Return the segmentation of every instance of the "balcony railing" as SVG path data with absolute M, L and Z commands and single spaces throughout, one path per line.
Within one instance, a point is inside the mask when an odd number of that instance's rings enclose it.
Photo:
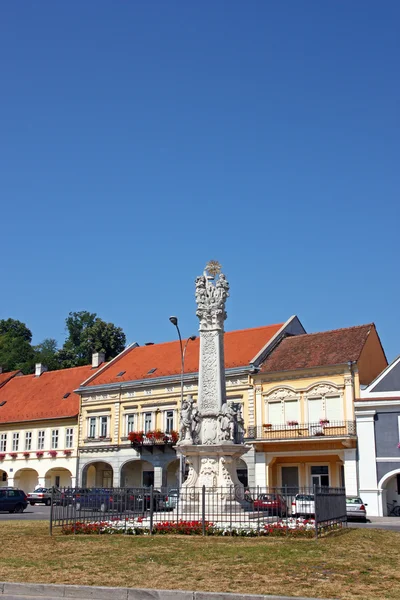
M 155 446 L 164 452 L 166 447 L 172 447 L 178 442 L 178 434 L 175 432 L 162 432 L 158 430 L 156 431 L 151 431 L 147 433 L 139 432 L 133 432 L 128 435 L 128 439 L 131 443 L 131 446 L 140 452 L 143 448 L 152 452 Z
M 248 427 L 246 437 L 249 440 L 261 439 L 264 440 L 289 440 L 287 439 L 298 440 L 332 437 L 347 437 L 356 435 L 356 428 L 355 421 L 321 421 L 321 422 L 286 424 L 267 424 L 260 426 L 252 426 Z

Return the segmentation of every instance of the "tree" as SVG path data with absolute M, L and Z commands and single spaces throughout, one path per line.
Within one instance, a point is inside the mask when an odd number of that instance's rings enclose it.
M 122 329 L 111 323 L 107 323 L 98 317 L 95 313 L 91 313 L 87 311 L 82 311 L 78 312 L 71 312 L 66 320 L 66 325 L 68 332 L 68 336 L 62 348 L 59 352 L 60 361 L 63 367 L 77 366 L 87 364 L 91 362 L 91 356 L 93 352 L 104 352 L 107 360 L 113 358 L 124 349 L 126 341 L 125 335 Z
M 12 331 L 0 335 L 0 365 L 4 371 L 11 371 L 19 369 L 21 370 L 26 374 L 31 372 L 32 366 L 34 359 L 34 351 L 30 343 L 22 336 L 18 336 L 14 337 Z
M 32 340 L 32 333 L 25 324 L 20 321 L 10 318 L 6 320 L 0 320 L 0 336 L 7 334 L 11 334 L 12 338 L 21 338 L 26 341 L 30 343 Z
M 59 351 L 57 347 L 57 340 L 50 338 L 46 338 L 38 345 L 33 347 L 34 353 L 34 363 L 41 363 L 44 365 L 46 365 L 49 370 L 56 370 L 61 367 L 61 363 L 59 355 Z M 33 372 L 33 366 L 32 369 Z

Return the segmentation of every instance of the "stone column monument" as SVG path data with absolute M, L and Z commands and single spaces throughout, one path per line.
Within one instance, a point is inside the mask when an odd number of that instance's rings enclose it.
M 223 489 L 229 491 L 229 497 L 241 500 L 244 494 L 244 489 L 237 477 L 235 461 L 250 449 L 243 444 L 244 425 L 240 410 L 227 404 L 226 397 L 224 354 L 224 322 L 227 317 L 225 303 L 229 295 L 229 285 L 218 262 L 212 261 L 207 264 L 204 274 L 196 278 L 196 293 L 197 313 L 200 323 L 199 391 L 197 404 L 190 395 L 182 403 L 180 417 L 180 438 L 176 446 L 177 452 L 184 455 L 189 466 L 188 478 L 182 486 L 181 495 L 182 500 L 187 499 L 188 504 L 198 498 L 199 491 L 204 485 L 211 504 L 213 492 L 221 494 Z

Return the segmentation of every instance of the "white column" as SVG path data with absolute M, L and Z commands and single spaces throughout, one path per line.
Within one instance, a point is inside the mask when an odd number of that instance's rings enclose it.
M 261 385 L 257 385 L 255 389 L 255 409 L 256 407 L 255 416 L 255 424 L 259 426 L 261 426 L 263 422 L 262 403 L 262 387 Z
M 154 487 L 155 489 L 159 489 L 162 487 L 163 483 L 162 478 L 163 480 L 163 468 L 160 466 L 154 466 Z
M 346 421 L 350 421 L 354 420 L 354 394 L 353 375 L 350 373 L 345 375 L 344 379 L 345 389 L 344 393 L 345 395 L 345 407 Z
M 358 495 L 357 474 L 357 470 L 356 449 L 350 449 L 344 451 L 344 461 L 345 483 L 346 495 L 351 495 L 355 496 Z
M 266 453 L 262 452 L 255 452 L 255 485 L 263 488 L 267 486 L 266 465 Z
M 380 516 L 381 511 L 379 499 L 376 462 L 376 446 L 375 441 L 374 418 L 376 411 L 371 410 L 356 413 L 358 443 L 359 461 L 358 465 L 359 477 L 359 494 L 363 501 L 368 504 L 368 514 L 372 516 Z
M 254 388 L 252 388 L 248 390 L 248 425 L 251 427 L 255 426 L 255 414 L 254 393 Z

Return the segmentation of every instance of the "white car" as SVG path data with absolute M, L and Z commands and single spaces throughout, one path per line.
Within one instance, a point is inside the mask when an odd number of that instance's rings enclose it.
M 292 517 L 298 517 L 315 516 L 315 503 L 313 494 L 297 494 L 292 502 Z

